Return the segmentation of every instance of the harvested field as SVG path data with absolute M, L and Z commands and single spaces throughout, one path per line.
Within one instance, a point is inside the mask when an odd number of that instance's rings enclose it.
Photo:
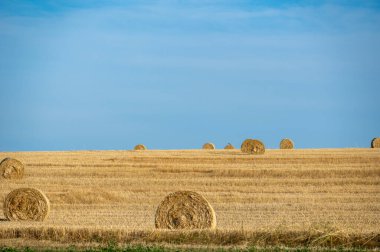
M 380 248 L 380 149 L 315 149 L 275 150 L 267 149 L 264 155 L 249 155 L 237 150 L 191 150 L 107 151 L 37 152 L 0 153 L 0 160 L 6 157 L 16 158 L 26 166 L 23 180 L 8 180 L 0 182 L 0 198 L 3 202 L 7 194 L 17 188 L 36 188 L 44 192 L 50 201 L 50 213 L 44 222 L 20 222 L 6 221 L 2 210 L 0 214 L 0 245 L 2 241 L 37 240 L 45 240 L 63 244 L 116 241 L 121 243 L 138 242 L 200 245 L 279 246 L 361 246 L 369 248 Z M 179 190 L 194 191 L 204 196 L 216 211 L 216 230 L 188 231 L 164 231 L 155 229 L 155 215 L 157 207 L 168 194 Z

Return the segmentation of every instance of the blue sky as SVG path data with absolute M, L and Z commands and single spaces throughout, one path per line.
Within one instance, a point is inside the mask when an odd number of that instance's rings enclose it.
M 292 138 L 297 148 L 369 147 L 372 138 L 380 135 L 380 1 L 73 1 L 26 1 L 2 0 L 0 7 L 0 151 L 110 149 L 130 149 L 139 142 L 151 149 L 183 149 L 200 148 L 204 142 L 212 141 L 221 149 L 229 142 L 238 147 L 245 138 L 260 138 L 268 148 L 278 148 L 279 141 L 285 137 Z

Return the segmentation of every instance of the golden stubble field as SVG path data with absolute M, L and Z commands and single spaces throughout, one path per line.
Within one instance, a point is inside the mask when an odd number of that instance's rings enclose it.
M 358 149 L 323 149 L 267 150 L 264 155 L 247 155 L 238 150 L 157 150 L 135 151 L 79 151 L 57 152 L 18 152 L 12 153 L 0 152 L 0 159 L 10 157 L 18 159 L 25 164 L 25 177 L 21 180 L 0 180 L 0 199 L 3 203 L 5 197 L 11 190 L 22 187 L 36 188 L 45 192 L 51 203 L 51 213 L 44 222 L 9 222 L 0 210 L 0 245 L 24 245 L 43 244 L 102 243 L 110 240 L 121 243 L 164 243 L 168 244 L 262 246 L 272 245 L 299 246 L 360 246 L 372 248 L 380 245 L 380 149 Z M 166 195 L 179 190 L 194 190 L 206 197 L 215 210 L 217 218 L 217 229 L 213 231 L 199 231 L 185 232 L 156 230 L 154 226 L 154 216 L 157 207 Z

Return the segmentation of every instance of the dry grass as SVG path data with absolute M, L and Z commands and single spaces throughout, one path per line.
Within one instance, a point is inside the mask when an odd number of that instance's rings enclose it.
M 178 191 L 168 195 L 160 204 L 157 209 L 155 217 L 155 222 L 156 228 L 163 229 L 212 229 L 216 227 L 216 218 L 214 210 L 207 200 L 201 195 L 195 192 L 187 191 Z
M 1 161 L 0 166 L 0 177 L 4 178 L 5 179 L 22 179 L 22 178 L 24 174 L 24 165 L 18 160 L 10 158 L 5 158 Z
M 0 241 L 13 238 L 28 239 L 42 239 L 66 243 L 102 242 L 111 239 L 122 242 L 161 242 L 187 244 L 247 245 L 272 245 L 349 246 L 380 247 L 380 149 L 322 149 L 266 150 L 265 155 L 247 155 L 239 150 L 221 150 L 209 151 L 197 150 L 175 151 L 97 151 L 0 153 L 0 158 L 11 157 L 20 160 L 25 166 L 24 180 L 8 180 L 0 185 L 0 200 L 4 200 L 7 194 L 14 189 L 26 187 L 38 188 L 45 192 L 51 203 L 51 212 L 44 222 L 18 222 L 0 221 Z M 155 214 L 157 207 L 167 195 L 180 189 L 198 192 L 206 198 L 214 208 L 218 223 L 216 231 L 169 231 L 155 230 Z M 0 213 L 0 219 L 6 219 Z
M 267 231 L 260 230 L 256 231 L 234 230 L 227 231 L 223 230 L 204 230 L 182 231 L 150 230 L 131 230 L 112 228 L 114 229 L 105 228 L 101 229 L 97 228 L 65 227 L 28 227 L 23 229 L 11 228 L 2 229 L 1 238 L 4 241 L 14 240 L 11 245 L 15 244 L 15 239 L 28 241 L 29 247 L 42 241 L 49 241 L 54 242 L 54 246 L 80 244 L 90 244 L 93 246 L 114 242 L 120 244 L 167 244 L 171 245 L 214 246 L 267 247 L 267 246 L 290 247 L 302 247 L 322 248 L 331 247 L 348 248 L 357 247 L 369 249 L 378 249 L 380 236 L 378 233 L 358 234 L 354 234 L 332 229 L 312 229 L 305 231 L 285 231 L 281 230 Z M 24 243 L 19 243 L 20 247 Z

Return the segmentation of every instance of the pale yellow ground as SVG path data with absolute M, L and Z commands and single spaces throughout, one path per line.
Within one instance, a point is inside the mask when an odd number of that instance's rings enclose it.
M 380 149 L 371 149 L 316 149 L 294 150 L 267 150 L 264 155 L 256 156 L 244 154 L 237 150 L 205 150 L 91 151 L 57 152 L 26 152 L 8 153 L 0 152 L 0 160 L 6 157 L 17 158 L 25 164 L 25 177 L 19 181 L 0 180 L 0 202 L 11 190 L 22 187 L 30 187 L 37 188 L 45 192 L 51 202 L 51 213 L 44 223 L 6 222 L 0 208 L 0 229 L 15 227 L 78 227 L 108 229 L 153 230 L 155 211 L 158 205 L 167 194 L 178 190 L 191 190 L 203 194 L 213 206 L 217 216 L 217 228 L 223 230 L 304 230 L 321 227 L 332 227 L 352 233 L 372 232 L 380 233 Z

